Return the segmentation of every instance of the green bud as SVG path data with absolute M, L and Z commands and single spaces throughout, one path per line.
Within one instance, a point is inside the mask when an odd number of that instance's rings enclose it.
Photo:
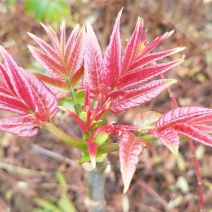
M 82 119 L 84 121 L 88 120 L 87 119 L 87 113 L 83 111 L 83 113 L 82 111 L 79 115 L 80 119 Z
M 109 133 L 108 135 L 106 132 L 102 132 L 100 133 L 96 136 L 94 140 L 95 140 L 96 144 L 97 142 L 99 147 L 100 146 L 106 142 L 109 137 Z

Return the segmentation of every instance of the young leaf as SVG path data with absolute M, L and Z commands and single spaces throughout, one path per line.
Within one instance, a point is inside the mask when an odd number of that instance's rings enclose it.
M 112 88 L 117 85 L 116 84 L 119 79 L 120 74 L 121 70 L 121 48 L 122 50 L 121 42 L 119 24 L 120 26 L 120 19 L 122 11 L 122 9 L 119 13 L 114 26 L 113 31 L 110 38 L 110 42 L 106 49 L 104 59 L 104 63 L 105 69 L 103 73 L 104 77 L 104 81 L 107 89 L 108 85 L 111 89 Z
M 176 83 L 176 80 L 172 79 L 168 80 L 157 80 L 147 83 L 141 87 L 129 90 L 122 90 L 116 91 L 110 94 L 111 99 L 113 99 L 112 104 L 111 102 L 110 110 L 114 113 L 119 113 L 125 110 L 139 105 L 149 101 L 156 97 L 165 90 L 173 84 Z
M 106 49 L 103 61 L 102 59 L 101 50 L 95 34 L 89 24 L 87 27 L 87 40 L 85 54 L 85 62 L 84 60 L 85 69 L 88 70 L 91 84 L 91 98 L 96 100 L 100 97 L 102 102 L 112 101 L 109 109 L 114 113 L 119 113 L 129 108 L 134 107 L 151 100 L 161 93 L 165 89 L 175 82 L 173 81 L 153 81 L 148 83 L 145 81 L 152 79 L 152 78 L 164 73 L 182 62 L 183 59 L 172 61 L 172 62 L 157 64 L 155 62 L 163 58 L 183 50 L 185 48 L 177 48 L 157 53 L 150 53 L 154 48 L 171 35 L 173 31 L 165 33 L 164 35 L 157 38 L 151 43 L 147 45 L 146 36 L 146 31 L 143 35 L 143 21 L 139 17 L 137 24 L 124 52 L 121 48 L 119 27 L 121 12 L 120 12 L 116 20 L 110 40 L 110 42 Z M 86 88 L 86 82 L 82 85 Z M 140 83 L 146 83 L 143 85 Z
M 143 20 L 140 18 L 139 17 L 134 31 L 133 34 L 128 43 L 123 57 L 122 68 L 121 74 L 122 76 L 126 74 L 126 71 L 127 73 L 129 69 L 128 69 L 131 64 L 133 60 L 136 56 L 137 52 L 138 52 L 141 40 L 143 27 Z
M 183 135 L 192 139 L 200 142 L 206 145 L 211 146 L 212 146 L 212 137 L 200 130 L 196 127 L 194 126 L 196 125 L 192 126 L 184 123 L 185 124 L 176 124 L 174 127 L 174 128 L 178 133 Z M 212 123 L 212 120 L 211 121 Z
M 152 66 L 146 67 L 139 69 L 139 67 L 136 68 L 139 70 L 134 70 L 133 72 L 129 72 L 129 73 L 120 78 L 118 85 L 117 84 L 118 89 L 127 89 L 131 87 L 147 81 L 155 77 L 160 75 L 183 62 L 183 58 L 178 60 L 166 63 L 159 64 Z
M 162 115 L 163 114 L 153 111 L 149 111 L 145 112 L 142 112 L 136 115 L 136 116 L 134 120 L 133 124 L 139 127 L 139 131 L 143 132 L 147 132 L 150 129 L 154 128 L 155 124 Z
M 139 160 L 139 156 L 142 151 L 146 145 L 145 146 L 145 141 L 144 141 L 141 139 L 137 139 L 133 133 L 125 131 L 122 134 L 119 138 L 120 138 L 119 147 L 119 152 L 120 168 L 124 184 L 124 188 L 123 193 L 126 193 L 130 185 L 130 183 L 135 172 L 136 168 L 136 166 Z
M 212 137 L 205 133 L 205 131 L 212 131 L 211 125 L 207 126 L 206 123 L 212 123 L 212 109 L 197 107 L 193 106 L 191 107 L 181 107 L 170 111 L 163 115 L 157 122 L 154 129 L 150 130 L 150 132 L 162 142 L 176 154 L 179 146 L 179 139 L 178 134 L 183 135 L 189 138 L 193 139 L 202 143 L 209 146 L 212 146 Z
M 53 86 L 53 92 L 58 96 L 56 97 L 61 98 L 67 95 L 67 91 L 69 88 L 67 80 L 70 80 L 70 85 L 75 86 L 82 76 L 83 72 L 83 60 L 85 45 L 85 31 L 84 26 L 79 33 L 79 24 L 75 27 L 69 37 L 66 43 L 66 36 L 65 23 L 63 22 L 60 28 L 60 41 L 57 36 L 57 35 L 52 28 L 48 28 L 43 24 L 41 24 L 47 33 L 52 43 L 53 47 L 48 44 L 44 41 L 38 37 L 30 33 L 28 33 L 30 37 L 34 39 L 37 44 L 45 51 L 42 51 L 34 47 L 28 46 L 33 56 L 41 65 L 46 71 L 48 71 L 51 76 L 46 76 L 38 73 L 40 79 L 49 87 L 52 88 Z
M 101 51 L 97 38 L 90 24 L 87 24 L 86 27 L 87 31 L 86 44 L 84 60 L 84 67 L 86 71 L 88 71 L 90 83 L 90 86 L 91 94 L 94 99 L 98 99 L 99 95 L 103 92 L 102 81 L 101 69 L 104 67 L 102 65 L 103 61 Z M 84 86 L 86 86 L 86 77 L 84 80 Z
M 54 116 L 58 109 L 56 96 L 48 90 L 43 83 L 34 76 L 22 68 L 17 65 L 16 63 L 3 47 L 0 46 L 0 53 L 4 59 L 5 65 L 0 64 L 0 97 L 2 97 L 0 101 L 0 109 L 11 111 L 20 115 L 18 116 L 10 117 L 0 120 L 0 130 L 2 130 L 16 134 L 23 137 L 30 137 L 38 133 L 38 128 L 43 127 L 45 122 L 49 121 L 52 116 Z
M 89 155 L 90 155 L 91 163 L 94 169 L 96 166 L 96 158 L 97 150 L 98 146 L 97 143 L 91 140 L 92 139 L 91 135 L 90 138 L 89 136 L 87 140 L 86 144 L 87 142 L 87 147 Z
M 179 144 L 179 138 L 177 132 L 172 128 L 166 128 L 168 129 L 161 130 L 160 133 L 156 132 L 155 133 L 153 129 L 152 132 L 154 132 L 153 135 L 157 137 L 161 142 L 169 148 L 174 155 L 177 155 L 178 154 Z

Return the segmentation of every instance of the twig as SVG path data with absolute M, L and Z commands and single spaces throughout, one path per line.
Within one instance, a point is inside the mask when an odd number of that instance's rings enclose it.
M 39 175 L 44 176 L 46 175 L 45 172 L 41 171 L 38 171 L 24 168 L 9 164 L 1 162 L 0 163 L 0 167 L 1 169 L 5 169 L 5 170 L 20 174 L 31 175 Z
M 40 154 L 53 158 L 59 161 L 65 162 L 70 165 L 75 165 L 75 162 L 74 162 L 70 159 L 59 154 L 54 152 L 41 147 L 37 145 L 32 145 L 32 151 L 34 151 Z
M 169 207 L 167 202 L 159 195 L 150 187 L 143 181 L 141 180 L 139 180 L 139 183 L 143 188 L 147 192 L 152 196 L 153 196 L 155 200 L 159 203 L 160 203 L 167 211 Z

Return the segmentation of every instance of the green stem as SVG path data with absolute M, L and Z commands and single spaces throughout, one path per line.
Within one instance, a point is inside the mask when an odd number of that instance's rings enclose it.
M 57 127 L 53 124 L 49 122 L 46 122 L 45 124 L 45 128 L 57 137 L 64 141 L 66 143 L 84 152 L 88 151 L 87 150 L 86 145 L 82 140 L 78 140 L 72 137 L 71 137 Z
M 67 82 L 69 86 L 72 98 L 74 102 L 74 106 L 76 114 L 79 116 L 80 112 L 82 112 L 82 110 L 78 102 L 76 97 L 74 88 L 73 87 L 70 83 L 70 79 L 68 76 L 67 81 Z
M 106 143 L 99 147 L 98 152 L 98 154 L 102 154 L 107 153 L 114 152 L 119 150 L 119 146 L 118 143 Z M 141 138 L 146 141 L 149 142 L 157 140 L 153 135 L 144 135 L 146 136 L 142 136 Z
M 156 138 L 152 135 L 144 135 L 146 136 L 142 136 L 141 138 L 146 141 L 149 142 L 157 140 L 157 138 Z
M 99 147 L 98 152 L 98 154 L 102 154 L 107 153 L 114 152 L 119 150 L 119 146 L 118 143 L 111 143 L 107 144 L 103 144 L 103 145 Z

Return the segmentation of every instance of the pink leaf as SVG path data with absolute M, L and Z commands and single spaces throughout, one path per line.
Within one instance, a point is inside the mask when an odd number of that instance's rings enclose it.
M 31 33 L 28 33 L 28 34 L 40 47 L 44 49 L 45 52 L 49 55 L 51 55 L 51 57 L 56 59 L 60 64 L 63 64 L 63 62 L 62 58 L 50 45 L 40 38 L 35 35 Z
M 85 70 L 87 70 L 89 74 L 90 83 L 91 87 L 91 91 L 92 95 L 95 99 L 98 99 L 99 93 L 100 95 L 103 91 L 102 86 L 102 72 L 101 74 L 102 68 L 102 59 L 101 50 L 96 36 L 91 26 L 92 25 L 87 24 L 86 29 L 87 27 L 87 36 L 85 53 L 84 60 L 84 64 Z
M 135 29 L 131 38 L 128 43 L 123 57 L 122 68 L 121 72 L 122 76 L 125 74 L 129 71 L 128 69 L 136 55 L 138 51 L 139 47 L 139 45 L 141 41 L 143 26 L 143 20 L 140 18 L 139 17 L 135 28 Z
M 30 107 L 24 103 L 24 102 L 17 98 L 10 95 L 5 94 L 4 92 L 0 92 L 0 109 L 9 111 L 14 112 L 20 114 L 25 114 L 29 111 Z
M 113 100 L 111 104 L 110 110 L 115 113 L 119 113 L 129 108 L 131 108 L 152 100 L 154 98 L 169 87 L 177 81 L 173 80 L 169 79 L 171 80 L 156 80 L 146 84 L 143 86 L 139 88 L 128 90 L 124 90 L 116 91 L 112 93 L 110 95 Z
M 41 23 L 42 26 L 45 30 L 49 36 L 49 38 L 50 38 L 55 49 L 57 53 L 58 53 L 62 56 L 63 55 L 61 49 L 59 41 L 57 35 L 51 27 L 49 27 L 49 29 L 43 24 Z
M 197 107 L 193 106 L 191 107 L 181 107 L 170 111 L 163 115 L 159 120 L 156 125 L 157 128 L 164 127 L 168 125 L 173 124 L 185 122 L 189 122 L 189 120 L 191 120 L 195 118 L 201 117 L 202 115 L 210 115 L 212 113 L 212 109 Z M 205 117 L 203 116 L 203 120 L 202 118 L 203 121 Z
M 194 124 L 193 126 L 197 128 L 202 131 L 210 133 L 212 133 L 212 126 L 210 125 L 208 125 L 204 124 L 206 125 L 202 124 Z M 212 121 L 212 118 L 211 119 Z
M 141 57 L 133 62 L 131 66 L 130 65 L 130 70 L 128 71 L 133 71 L 135 69 L 139 69 L 143 67 L 143 66 L 149 64 L 147 63 L 152 63 L 158 60 L 171 55 L 184 50 L 186 48 L 182 47 L 178 47 L 180 48 L 176 48 L 168 50 L 161 52 L 149 54 L 143 57 Z
M 198 107 L 192 106 L 194 107 L 183 107 L 172 110 L 163 115 L 157 122 L 155 128 L 149 131 L 160 140 L 172 150 L 170 147 L 170 144 L 175 144 L 175 151 L 178 147 L 179 143 L 177 138 L 179 134 L 183 135 L 189 138 L 193 139 L 202 143 L 209 146 L 212 146 L 212 137 L 205 133 L 204 131 L 212 132 L 212 126 L 207 126 L 206 123 L 212 123 L 212 109 Z M 204 125 L 204 120 L 206 121 Z
M 66 44 L 66 31 L 65 22 L 63 21 L 61 26 L 60 27 L 60 45 L 61 51 L 64 57 L 65 48 Z
M 174 30 L 173 30 L 169 32 L 168 32 L 161 36 L 156 38 L 155 40 L 144 48 L 137 57 L 136 60 L 137 60 L 148 54 L 150 52 L 163 41 L 169 37 L 173 34 Z
M 70 111 L 69 110 L 70 115 L 74 118 L 77 123 L 78 124 L 81 131 L 81 132 L 85 133 L 88 132 L 89 128 L 87 128 L 91 125 L 87 126 L 87 124 L 74 113 Z
M 48 35 L 51 41 L 52 41 L 53 47 L 52 47 L 44 41 L 36 36 L 30 33 L 29 34 L 38 44 L 45 52 L 42 51 L 34 47 L 28 46 L 34 58 L 40 63 L 42 67 L 50 73 L 51 77 L 57 81 L 52 89 L 52 82 L 49 86 L 59 98 L 65 95 L 66 91 L 65 92 L 61 89 L 65 86 L 61 87 L 64 83 L 68 86 L 67 80 L 70 79 L 71 86 L 76 86 L 78 82 L 81 78 L 84 70 L 83 65 L 83 60 L 85 45 L 86 36 L 84 26 L 79 34 L 79 24 L 74 28 L 69 37 L 66 43 L 66 29 L 64 21 L 60 27 L 60 42 L 55 32 L 54 32 L 52 28 L 48 28 L 42 24 Z M 45 83 L 50 82 L 46 80 Z M 61 83 L 58 82 L 61 81 Z
M 0 108 L 10 111 L 15 112 L 19 114 L 19 116 L 4 119 L 0 121 L 1 125 L 0 129 L 5 131 L 14 133 L 20 136 L 32 136 L 39 131 L 34 128 L 43 127 L 45 122 L 50 120 L 51 117 L 54 116 L 58 109 L 57 106 L 57 100 L 54 94 L 50 92 L 46 86 L 33 75 L 17 65 L 16 63 L 3 47 L 0 46 L 0 51 L 4 59 L 5 64 L 5 68 L 1 63 L 0 68 L 0 72 L 2 79 L 0 89 Z M 9 78 L 12 81 L 8 81 Z
M 154 131 L 156 130 L 151 130 L 151 133 L 156 137 L 165 145 L 171 150 L 173 154 L 177 155 L 178 154 L 179 144 L 179 138 L 177 132 L 172 128 L 168 128 L 163 130 L 159 131 L 161 132 Z
M 104 75 L 104 80 L 106 85 L 112 88 L 113 87 L 115 86 L 119 78 L 121 69 L 121 48 L 122 50 L 121 42 L 119 24 L 120 26 L 120 19 L 122 11 L 122 9 L 119 13 L 114 26 L 113 31 L 110 38 L 110 42 L 106 49 L 104 58 L 105 72 L 103 73 Z
M 38 127 L 42 127 L 38 125 L 38 121 L 35 116 L 34 114 L 28 114 L 26 115 L 17 116 L 13 117 L 5 118 L 0 120 L 0 130 L 15 134 L 22 137 L 31 137 L 37 134 L 38 132 Z
M 71 51 L 69 57 L 68 55 L 67 72 L 70 75 L 74 74 L 82 65 L 84 53 L 85 45 L 85 28 L 83 27 L 77 38 L 74 46 Z
M 59 79 L 62 79 L 63 75 L 63 74 L 65 71 L 65 67 L 60 64 L 53 58 L 49 55 L 47 55 L 38 49 L 29 45 L 28 47 L 32 54 L 35 59 L 40 63 L 42 67 L 46 70 L 53 76 Z
M 130 183 L 135 172 L 136 168 L 136 166 L 139 160 L 139 156 L 145 146 L 144 141 L 141 139 L 136 139 L 135 135 L 133 133 L 129 132 L 124 132 L 120 138 L 119 148 L 119 152 L 120 168 L 124 184 L 124 189 L 123 193 L 126 193 L 130 185 Z
M 61 88 L 62 90 L 62 88 L 68 91 L 69 91 L 69 88 L 67 84 L 64 80 L 59 80 L 61 79 L 54 78 L 50 76 L 44 75 L 40 73 L 33 73 L 33 75 L 35 75 L 40 81 L 44 81 L 43 82 L 48 84 L 49 85 L 50 85 Z
M 181 60 L 178 60 L 166 63 L 159 64 L 152 66 L 142 68 L 129 73 L 120 78 L 118 85 L 118 88 L 121 89 L 130 87 L 144 82 L 162 74 L 174 67 L 178 65 L 183 62 L 183 59 L 179 59 Z
M 40 81 L 33 75 L 25 70 L 26 69 L 21 69 L 22 72 L 24 76 L 27 80 L 30 85 L 31 89 L 32 92 L 35 99 L 34 103 L 35 111 L 40 120 L 45 121 L 49 121 L 49 119 L 55 115 L 58 109 L 58 105 L 57 100 L 54 94 Z
M 192 139 L 200 142 L 208 146 L 211 146 L 212 148 L 212 137 L 205 133 L 200 130 L 194 126 L 191 126 L 187 124 L 181 123 L 183 124 L 176 124 L 174 127 L 174 128 L 178 133 L 183 135 Z
M 10 84 L 7 86 L 10 87 L 17 97 L 19 98 L 26 103 L 32 108 L 34 108 L 34 105 L 35 99 L 30 88 L 30 86 L 27 82 L 20 70 L 20 69 L 16 63 L 12 58 L 6 51 L 3 47 L 0 46 L 0 52 L 3 58 L 4 58 L 5 66 L 6 69 L 5 70 L 1 70 L 3 71 L 5 76 L 7 75 L 8 79 L 10 79 Z
M 65 52 L 64 57 L 66 62 L 70 56 L 70 53 L 73 51 L 75 44 L 79 29 L 79 24 L 77 24 L 74 28 L 69 37 L 65 48 Z
M 66 82 L 63 80 L 51 77 L 52 76 L 47 76 L 40 73 L 33 73 L 36 77 L 46 85 L 57 97 L 57 99 L 58 99 L 62 98 L 66 96 L 70 93 L 69 88 L 67 82 Z
M 90 155 L 91 163 L 94 169 L 96 166 L 96 156 L 98 145 L 96 142 L 91 141 L 90 136 L 87 140 L 87 147 L 89 155 Z

